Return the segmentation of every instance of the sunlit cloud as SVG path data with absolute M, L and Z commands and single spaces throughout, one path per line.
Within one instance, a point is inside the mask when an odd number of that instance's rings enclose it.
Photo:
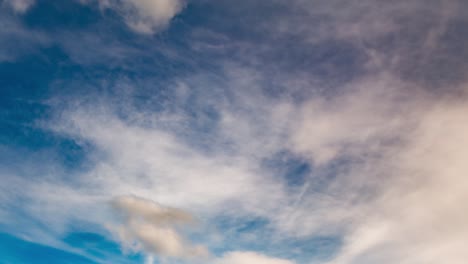
M 122 243 L 131 249 L 136 250 L 142 250 L 151 254 L 156 254 L 161 256 L 176 257 L 202 256 L 208 254 L 207 250 L 201 246 L 194 246 L 190 245 L 180 236 L 175 228 L 176 225 L 187 224 L 194 220 L 190 214 L 183 211 L 172 208 L 166 208 L 148 200 L 132 196 L 118 197 L 113 202 L 114 207 L 123 213 L 125 220 L 124 224 L 116 227 L 115 230 Z

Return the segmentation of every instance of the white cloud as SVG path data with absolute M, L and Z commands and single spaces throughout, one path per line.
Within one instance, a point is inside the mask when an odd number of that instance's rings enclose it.
M 217 264 L 293 264 L 294 262 L 284 259 L 270 257 L 256 252 L 244 251 L 234 251 L 226 253 L 223 256 L 206 259 L 209 255 L 208 250 L 204 247 L 199 245 L 197 246 L 190 245 L 181 235 L 177 229 L 178 225 L 185 225 L 189 224 L 193 221 L 193 217 L 187 212 L 174 208 L 164 207 L 156 203 L 149 200 L 134 196 L 122 196 L 113 200 L 113 206 L 122 213 L 125 219 L 124 224 L 116 227 L 112 227 L 113 231 L 116 232 L 123 245 L 135 251 L 142 251 L 148 255 L 147 259 L 147 263 L 153 263 L 155 255 L 160 258 L 171 257 L 183 258 L 204 257 L 206 262 Z M 194 258 L 192 261 L 198 262 Z
M 183 124 L 187 119 L 182 113 L 148 113 L 134 112 L 132 121 L 123 121 L 110 111 L 95 108 L 74 110 L 64 116 L 68 120 L 55 129 L 74 137 L 92 142 L 103 154 L 91 171 L 81 179 L 98 187 L 108 196 L 134 193 L 170 206 L 181 208 L 208 217 L 224 214 L 235 217 L 260 216 L 271 221 L 273 229 L 283 236 L 307 237 L 316 234 L 333 234 L 345 237 L 345 247 L 333 263 L 347 264 L 358 263 L 373 254 L 401 263 L 422 261 L 425 255 L 418 251 L 424 248 L 423 242 L 446 251 L 438 256 L 446 256 L 451 242 L 463 243 L 462 236 L 434 234 L 429 225 L 417 224 L 417 220 L 444 223 L 443 219 L 430 214 L 431 210 L 448 210 L 444 214 L 453 215 L 452 219 L 464 219 L 458 212 L 463 212 L 454 200 L 443 201 L 446 194 L 437 189 L 445 184 L 455 197 L 463 197 L 464 184 L 457 171 L 462 175 L 466 169 L 461 161 L 465 153 L 453 150 L 466 144 L 465 129 L 462 119 L 464 95 L 456 105 L 453 99 L 440 102 L 429 93 L 387 74 L 360 79 L 348 85 L 345 92 L 332 98 L 316 97 L 294 106 L 289 100 L 277 101 L 259 95 L 247 96 L 258 86 L 255 80 L 243 78 L 240 70 L 228 84 L 240 88 L 232 106 L 220 100 L 214 105 L 222 117 L 216 132 L 212 134 L 213 152 L 205 152 L 192 146 L 177 136 L 177 130 L 167 124 Z M 260 167 L 261 160 L 285 149 L 307 158 L 317 166 L 300 191 L 290 193 L 281 177 L 271 177 L 276 172 Z M 149 252 L 156 252 L 158 247 L 167 254 L 176 255 L 183 251 L 173 233 L 143 225 L 149 232 L 139 233 L 136 225 L 130 221 L 131 235 L 158 246 L 145 248 Z M 157 238 L 165 231 L 167 237 L 174 237 L 166 248 Z M 448 138 L 432 135 L 443 128 L 447 129 Z M 436 146 L 424 160 L 424 146 Z M 314 184 L 330 177 L 330 171 L 334 176 L 320 188 Z M 148 218 L 146 211 L 132 207 L 134 212 Z M 456 224 L 447 225 L 463 229 L 465 225 L 456 220 Z M 346 159 L 343 164 L 333 163 L 342 158 Z M 122 233 L 123 239 L 129 235 L 126 229 Z M 205 104 L 214 103 L 202 96 Z M 247 83 L 236 83 L 236 79 L 243 79 Z M 228 150 L 221 143 L 230 142 Z M 411 261 L 402 256 L 411 256 Z M 251 88 L 248 93 L 243 87 Z M 404 242 L 407 237 L 412 243 Z M 465 255 L 457 253 L 460 259 Z M 409 248 L 416 254 L 408 253 Z M 380 251 L 383 244 L 385 252 Z
M 154 202 L 133 196 L 125 196 L 114 199 L 113 205 L 120 210 L 125 213 L 128 218 L 133 218 L 135 215 L 142 218 L 146 221 L 158 225 L 170 224 L 175 223 L 186 223 L 192 221 L 192 216 L 186 212 L 172 208 L 163 207 Z
M 214 212 L 223 208 L 228 211 L 240 208 L 244 211 L 261 214 L 278 207 L 281 203 L 271 203 L 267 201 L 280 201 L 284 195 L 282 185 L 269 175 L 259 169 L 257 162 L 233 153 L 222 148 L 216 149 L 216 153 L 205 153 L 188 145 L 171 132 L 163 129 L 165 123 L 169 122 L 184 123 L 183 116 L 161 116 L 154 114 L 144 117 L 145 126 L 138 125 L 138 121 L 132 124 L 122 121 L 111 113 L 92 108 L 90 112 L 84 111 L 73 112 L 67 117 L 68 121 L 61 124 L 57 129 L 81 140 L 88 140 L 97 146 L 105 155 L 104 159 L 98 161 L 95 168 L 86 175 L 82 176 L 83 181 L 88 181 L 103 187 L 113 196 L 129 193 L 137 193 L 166 205 L 204 212 Z M 259 186 L 266 191 L 257 192 Z M 134 118 L 140 114 L 135 113 Z
M 428 106 L 412 132 L 401 136 L 405 138 L 406 144 L 385 155 L 386 162 L 394 164 L 393 170 L 389 175 L 393 178 L 384 189 L 376 201 L 368 204 L 373 210 L 362 217 L 348 237 L 346 245 L 340 255 L 331 264 L 370 263 L 413 263 L 418 264 L 427 263 L 432 264 L 444 262 L 458 264 L 464 263 L 468 256 L 462 249 L 468 235 L 468 208 L 463 201 L 467 199 L 468 182 L 464 177 L 468 172 L 468 167 L 465 161 L 468 154 L 468 125 L 463 121 L 468 110 L 465 95 L 461 98 L 436 101 Z
M 62 219 L 80 217 L 78 213 L 60 210 L 82 202 L 79 197 L 84 196 L 97 207 L 105 198 L 133 193 L 168 206 L 183 209 L 174 211 L 151 202 L 126 196 L 114 203 L 128 216 L 125 225 L 114 229 L 128 246 L 154 255 L 179 256 L 197 255 L 197 248 L 189 245 L 171 224 L 190 220 L 189 211 L 206 219 L 220 214 L 233 217 L 260 216 L 270 220 L 275 234 L 284 237 L 306 237 L 318 234 L 332 234 L 344 237 L 344 246 L 337 257 L 329 263 L 336 264 L 373 263 L 440 263 L 443 258 L 457 264 L 467 257 L 462 249 L 468 229 L 465 205 L 459 202 L 466 199 L 467 182 L 462 178 L 468 171 L 465 162 L 467 143 L 467 129 L 464 120 L 466 97 L 463 93 L 457 98 L 438 98 L 390 75 L 381 75 L 361 79 L 349 84 L 345 92 L 332 98 L 316 97 L 296 105 L 287 100 L 276 101 L 257 94 L 252 98 L 247 95 L 258 85 L 253 79 L 239 85 L 233 80 L 226 83 L 240 88 L 232 106 L 221 101 L 215 105 L 222 118 L 210 142 L 216 145 L 209 151 L 192 146 L 177 134 L 177 128 L 187 120 L 183 113 L 149 113 L 126 109 L 132 120 L 123 120 L 103 104 L 87 108 L 83 105 L 64 114 L 54 129 L 76 139 L 90 142 L 96 147 L 95 166 L 79 176 L 79 186 L 68 187 L 63 183 L 45 184 L 31 187 L 27 192 L 39 203 L 48 204 L 47 212 Z M 262 159 L 284 149 L 297 154 L 316 165 L 299 191 L 289 192 L 285 182 L 271 170 L 260 167 Z M 258 255 L 230 253 L 218 260 L 228 263 L 245 263 Z M 90 214 L 86 220 L 98 223 L 105 223 L 110 216 Z M 99 208 L 80 206 L 78 212 L 99 211 Z M 327 178 L 333 176 L 324 186 L 313 186 Z M 231 145 L 228 149 L 222 144 L 227 138 Z M 203 103 L 213 103 L 203 96 Z M 261 244 L 263 238 L 252 236 Z M 242 87 L 252 88 L 247 93 Z M 335 161 L 345 159 L 342 165 Z
M 151 254 L 155 254 L 161 257 L 185 257 L 206 256 L 209 252 L 202 246 L 193 246 L 186 241 L 177 230 L 177 226 L 181 224 L 187 224 L 192 221 L 192 216 L 188 213 L 174 208 L 164 207 L 152 201 L 133 196 L 125 196 L 114 199 L 113 203 L 114 207 L 123 213 L 125 218 L 124 224 L 116 227 L 111 227 L 117 234 L 124 246 L 136 251 L 143 251 L 148 254 L 150 254 L 149 258 L 152 258 Z
M 263 255 L 256 252 L 250 252 L 237 251 L 233 252 L 229 252 L 222 257 L 218 259 L 213 262 L 215 264 L 293 264 L 294 262 L 284 259 L 279 258 L 275 258 Z
M 325 100 L 321 98 L 314 98 L 303 105 L 299 110 L 298 118 L 292 131 L 292 148 L 310 157 L 319 165 L 327 163 L 343 154 L 362 155 L 367 151 L 371 151 L 372 144 L 379 144 L 380 141 L 398 136 L 394 134 L 405 125 L 407 120 L 402 120 L 400 116 L 407 106 L 402 103 L 398 109 L 393 108 L 398 102 L 399 91 L 395 89 L 404 85 L 387 76 L 378 76 L 359 80 L 354 83 L 348 84 L 346 88 L 348 91 L 339 96 Z
M 138 32 L 148 34 L 154 33 L 167 27 L 172 18 L 182 10 L 185 4 L 183 0 L 126 0 L 122 1 L 116 0 L 99 0 L 101 7 L 113 9 L 113 10 L 122 15 L 129 27 Z

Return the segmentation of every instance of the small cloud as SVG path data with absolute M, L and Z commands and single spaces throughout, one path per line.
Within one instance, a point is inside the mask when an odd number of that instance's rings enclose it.
M 113 200 L 112 205 L 123 214 L 125 220 L 123 225 L 111 228 L 118 236 L 124 246 L 134 251 L 141 251 L 147 253 L 151 259 L 153 254 L 163 257 L 169 257 L 182 258 L 202 256 L 208 255 L 208 251 L 202 246 L 192 245 L 181 236 L 177 230 L 176 225 L 192 223 L 194 218 L 188 213 L 178 209 L 162 206 L 152 201 L 134 196 L 122 196 Z
M 124 18 L 127 25 L 136 32 L 147 34 L 151 34 L 166 28 L 172 18 L 182 10 L 184 6 L 184 1 L 180 0 L 130 0 L 126 1 L 106 0 L 99 0 L 101 7 L 111 9 L 117 12 Z
M 29 8 L 35 4 L 35 0 L 7 0 L 3 3 L 5 3 L 11 7 L 16 13 L 20 13 L 21 14 L 26 12 Z

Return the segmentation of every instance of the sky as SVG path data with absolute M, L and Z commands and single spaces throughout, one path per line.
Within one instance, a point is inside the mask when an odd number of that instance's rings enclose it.
M 468 58 L 468 2 L 464 0 L 287 0 L 63 0 L 0 0 L 0 264 L 57 263 L 230 264 L 465 264 L 468 257 Z

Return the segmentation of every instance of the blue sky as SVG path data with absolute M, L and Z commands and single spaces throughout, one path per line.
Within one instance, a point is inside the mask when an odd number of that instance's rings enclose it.
M 468 179 L 468 121 L 468 7 L 465 0 L 360 1 L 166 0 L 1 0 L 0 11 L 0 263 L 67 263 L 258 264 L 414 264 L 465 263 L 468 232 Z

